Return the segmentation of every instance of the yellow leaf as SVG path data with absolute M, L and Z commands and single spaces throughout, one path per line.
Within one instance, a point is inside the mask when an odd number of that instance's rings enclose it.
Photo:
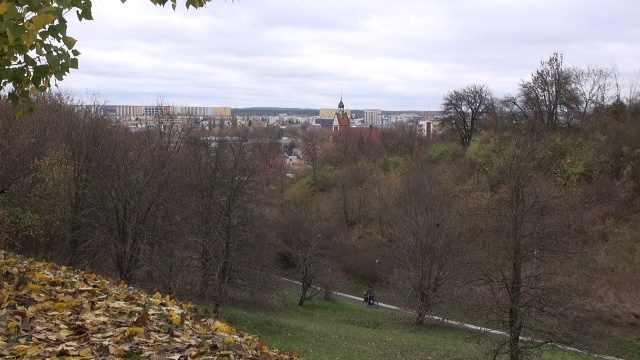
M 35 274 L 35 277 L 38 279 L 42 279 L 47 278 L 47 275 L 44 273 L 39 272 Z
M 211 326 L 211 330 L 216 331 L 220 331 L 224 333 L 231 333 L 234 331 L 233 330 L 230 326 L 225 323 L 216 320 L 214 324 Z
M 232 336 L 228 336 L 225 338 L 225 342 L 227 343 L 231 343 L 235 342 L 235 340 Z
M 116 330 L 119 332 L 123 332 L 127 334 L 127 336 L 129 336 L 139 334 L 143 334 L 145 331 L 146 330 L 142 327 L 123 327 L 125 328 L 120 328 Z
M 120 356 L 126 355 L 127 353 L 127 351 L 121 348 L 111 345 L 109 345 L 109 353 L 113 355 Z
M 26 349 L 26 353 L 27 355 L 31 355 L 36 352 L 39 348 L 39 346 L 32 346 Z
M 4 1 L 0 3 L 0 15 L 4 14 L 7 10 L 8 4 L 8 2 Z
M 158 292 L 156 292 L 153 296 L 154 299 L 161 299 L 162 297 L 162 295 Z
M 171 319 L 170 319 L 172 324 L 175 325 L 180 325 L 181 321 L 181 319 L 177 314 L 175 311 L 171 311 Z
M 41 288 L 41 286 L 31 283 L 28 284 L 28 289 L 31 290 L 36 290 Z
M 30 30 L 39 30 L 54 22 L 56 18 L 55 14 L 47 13 L 42 13 L 36 15 L 32 18 L 26 23 L 25 22 L 25 27 Z
M 67 309 L 68 307 L 65 303 L 59 302 L 54 305 L 54 310 L 60 312 L 61 312 Z
M 12 347 L 13 350 L 22 351 L 24 351 L 30 348 L 30 346 L 26 345 L 17 345 Z
M 83 357 L 88 357 L 92 356 L 92 352 L 91 348 L 87 347 L 87 348 L 82 349 L 78 354 Z
M 12 320 L 7 324 L 7 328 L 10 329 L 20 327 L 21 323 L 14 320 Z

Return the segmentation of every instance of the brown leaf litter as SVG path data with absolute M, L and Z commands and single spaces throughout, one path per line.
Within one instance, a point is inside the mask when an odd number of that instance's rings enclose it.
M 300 359 L 295 350 L 286 351 L 269 348 L 261 338 L 238 331 L 206 311 L 202 311 L 191 303 L 179 301 L 159 293 L 151 295 L 120 282 L 116 283 L 104 277 L 88 272 L 81 272 L 62 266 L 26 259 L 0 251 L 0 358 L 9 359 L 171 359 L 175 360 L 202 359 L 254 359 L 259 360 Z

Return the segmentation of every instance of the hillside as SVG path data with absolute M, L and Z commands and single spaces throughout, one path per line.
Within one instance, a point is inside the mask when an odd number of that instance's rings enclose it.
M 202 311 L 192 304 L 158 294 L 151 295 L 120 282 L 116 283 L 108 279 L 90 272 L 81 272 L 62 266 L 22 258 L 0 251 L 0 330 L 0 356 L 7 359 L 16 358 L 47 358 L 60 357 L 82 359 L 106 358 L 197 359 L 299 359 L 295 350 L 285 351 L 270 348 L 259 338 L 236 330 L 207 311 Z

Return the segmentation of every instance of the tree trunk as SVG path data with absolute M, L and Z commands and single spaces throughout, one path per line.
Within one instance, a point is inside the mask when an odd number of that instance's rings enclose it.
M 303 306 L 304 302 L 308 299 L 307 296 L 308 291 L 311 286 L 312 282 L 312 278 L 309 270 L 310 270 L 307 265 L 304 265 L 302 271 L 303 271 L 302 282 L 301 281 L 302 288 L 301 295 L 298 302 L 298 306 Z
M 206 299 L 207 293 L 207 289 L 209 285 L 210 277 L 210 273 L 211 267 L 213 260 L 210 253 L 209 249 L 204 244 L 201 251 L 200 260 L 200 281 L 198 293 L 198 297 L 201 299 Z
M 231 251 L 231 243 L 232 239 L 231 228 L 229 227 L 226 230 L 226 237 L 224 245 L 222 261 L 221 262 L 220 269 L 217 275 L 216 288 L 216 296 L 214 304 L 214 312 L 217 312 L 222 305 L 226 296 L 226 288 L 228 280 L 228 274 L 230 261 Z

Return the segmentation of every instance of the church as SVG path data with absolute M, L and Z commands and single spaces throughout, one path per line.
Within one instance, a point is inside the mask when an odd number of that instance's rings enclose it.
M 338 105 L 338 110 L 334 116 L 333 127 L 333 131 L 340 131 L 350 127 L 350 122 L 349 115 L 345 112 L 344 105 L 343 101 L 342 96 Z
M 332 127 L 332 140 L 336 143 L 342 144 L 349 151 L 359 150 L 368 152 L 374 150 L 381 142 L 380 135 L 377 129 L 372 126 L 360 127 L 352 127 L 350 121 L 349 115 L 345 110 L 342 96 L 338 105 L 338 109 L 334 116 Z

